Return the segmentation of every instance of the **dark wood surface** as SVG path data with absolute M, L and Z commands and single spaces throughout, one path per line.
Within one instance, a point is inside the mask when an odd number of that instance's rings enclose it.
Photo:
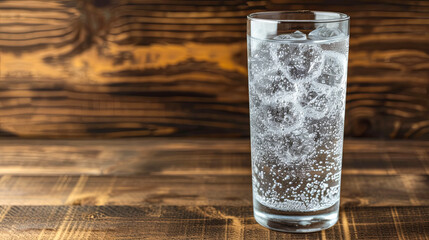
M 81 140 L 0 140 L 0 239 L 345 239 L 427 239 L 429 235 L 429 141 L 398 140 L 392 141 L 360 140 L 345 140 L 344 151 L 340 219 L 334 227 L 322 232 L 310 234 L 287 234 L 268 230 L 255 222 L 252 211 L 249 142 L 245 140 L 205 139 L 157 139 L 98 140 L 91 141 Z
M 367 0 L 334 1 L 285 0 L 257 1 L 235 0 L 228 1 L 210 0 L 205 1 L 187 0 L 181 1 L 165 0 L 153 1 L 133 0 L 129 1 L 111 0 L 59 0 L 37 1 L 0 1 L 0 136 L 32 138 L 106 138 L 154 136 L 244 137 L 249 136 L 245 28 L 246 15 L 254 11 L 310 9 L 345 12 L 351 16 L 351 33 L 346 123 L 346 136 L 360 137 L 429 139 L 429 1 Z

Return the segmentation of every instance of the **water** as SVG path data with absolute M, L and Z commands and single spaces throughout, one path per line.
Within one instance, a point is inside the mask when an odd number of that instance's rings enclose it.
M 260 40 L 249 37 L 248 41 L 249 69 L 249 86 L 252 159 L 252 175 L 255 217 L 258 222 L 268 227 L 284 231 L 297 231 L 308 232 L 323 229 L 334 224 L 337 220 L 339 202 L 345 104 L 348 46 L 348 38 L 337 31 L 325 28 L 319 28 L 307 35 L 298 31 L 291 34 L 277 36 L 270 40 Z

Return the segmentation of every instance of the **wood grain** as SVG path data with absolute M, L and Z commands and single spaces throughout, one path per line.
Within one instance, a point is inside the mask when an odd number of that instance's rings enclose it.
M 0 164 L 0 205 L 145 205 L 151 204 L 176 205 L 251 206 L 250 150 L 248 141 L 237 139 L 206 139 L 192 140 L 157 139 L 100 140 L 60 140 L 0 140 L 1 159 Z M 346 140 L 344 145 L 342 206 L 428 206 L 429 200 L 429 152 L 429 141 L 378 141 Z
M 340 219 L 336 225 L 328 230 L 312 234 L 287 234 L 268 230 L 255 222 L 252 209 L 249 145 L 247 140 L 237 139 L 146 139 L 109 140 L 0 140 L 0 168 L 3 172 L 0 177 L 0 239 L 323 239 L 426 239 L 429 235 L 429 176 L 427 169 L 429 158 L 427 141 L 405 141 L 347 140 L 344 146 L 344 158 L 342 182 Z M 77 174 L 80 167 L 85 174 Z
M 1 1 L 0 6 L 0 137 L 45 138 L 107 138 L 161 136 L 247 137 L 249 133 L 247 85 L 245 23 L 246 15 L 253 11 L 272 10 L 314 9 L 346 12 L 351 16 L 351 34 L 346 122 L 346 136 L 361 137 L 429 139 L 429 36 L 428 0 L 399 2 L 394 0 L 310 1 L 285 0 L 255 1 L 236 0 L 230 1 L 143 1 L 137 0 L 85 1 L 81 0 L 53 1 Z
M 57 175 L 61 174 L 72 175 L 139 175 L 146 174 L 179 175 L 209 174 L 230 175 L 248 175 L 250 171 L 250 147 L 249 140 L 241 139 L 200 139 L 196 140 L 182 139 L 149 138 L 147 139 L 73 140 L 0 140 L 0 174 L 7 175 Z M 346 139 L 344 143 L 343 174 L 387 175 L 410 174 L 422 175 L 429 174 L 429 142 L 401 140 L 391 141 L 367 140 L 358 140 Z
M 428 220 L 429 216 L 429 207 L 414 207 L 348 208 L 342 209 L 339 222 L 334 227 L 318 233 L 306 234 L 290 234 L 271 231 L 257 224 L 253 217 L 252 207 L 243 207 L 225 206 L 221 207 L 205 206 L 200 207 L 178 206 L 158 206 L 148 207 L 126 206 L 101 206 L 97 207 L 87 206 L 12 206 L 14 207 L 1 207 L 0 238 L 5 239 L 38 239 L 140 239 L 144 238 L 153 239 L 291 239 L 399 239 L 418 239 L 426 238 L 429 234 Z
M 250 173 L 246 175 L 194 175 L 188 176 L 164 175 L 136 176 L 132 177 L 120 176 L 115 177 L 105 176 L 20 176 L 3 175 L 0 179 L 0 205 L 117 205 L 138 206 L 159 205 L 182 206 L 252 206 L 251 179 Z M 429 175 L 393 175 L 389 176 L 367 175 L 342 175 L 341 206 L 368 206 L 375 207 L 398 206 L 429 206 Z

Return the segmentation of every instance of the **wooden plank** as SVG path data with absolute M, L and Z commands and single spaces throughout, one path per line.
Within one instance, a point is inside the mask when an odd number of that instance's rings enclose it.
M 429 234 L 429 207 L 418 207 L 346 208 L 341 210 L 340 221 L 333 227 L 320 233 L 304 234 L 289 234 L 270 231 L 255 222 L 251 207 L 243 207 L 225 206 L 221 207 L 205 206 L 160 206 L 152 207 L 108 206 L 14 206 L 1 208 L 4 216 L 0 224 L 0 238 L 5 239 L 112 239 L 165 239 L 169 238 L 180 239 L 324 239 L 385 239 L 425 239 Z
M 250 171 L 250 148 L 248 140 L 240 139 L 200 139 L 196 140 L 172 139 L 125 139 L 121 140 L 0 140 L 0 174 L 12 175 L 16 174 L 29 175 L 56 175 L 60 174 L 77 175 L 83 174 L 96 175 L 137 175 L 153 173 L 168 175 L 216 174 L 231 175 L 247 175 Z M 343 174 L 389 175 L 404 174 L 429 174 L 429 141 L 392 141 L 356 140 L 347 139 L 344 144 Z
M 425 141 L 386 141 L 364 140 L 345 140 L 343 154 L 343 174 L 425 174 L 429 174 L 429 142 Z
M 132 177 L 120 176 L 116 177 L 106 176 L 15 176 L 5 175 L 0 178 L 0 205 L 140 205 L 138 206 L 155 204 L 159 205 L 192 206 L 252 206 L 251 179 L 250 174 L 245 176 L 239 175 L 204 175 L 177 176 L 173 175 L 155 175 Z M 429 206 L 429 175 L 392 175 L 388 176 L 370 175 L 344 175 L 342 179 L 341 200 L 341 206 Z
M 213 140 L 206 139 L 194 140 L 172 139 L 135 139 L 133 140 L 79 140 L 73 141 L 65 140 L 0 140 L 0 150 L 1 154 L 0 169 L 0 174 L 28 174 L 32 175 L 41 174 L 73 174 L 77 175 L 84 174 L 102 175 L 111 174 L 145 174 L 158 172 L 178 174 L 192 174 L 196 169 L 200 173 L 234 174 L 249 173 L 249 141 L 221 139 Z
M 170 0 L 148 1 L 101 1 L 53 0 L 48 2 L 41 0 L 1 1 L 0 9 L 0 136 L 34 138 L 107 138 L 157 136 L 247 137 L 249 133 L 246 56 L 246 15 L 253 11 L 278 10 L 314 9 L 345 12 L 351 16 L 351 32 L 347 106 L 345 135 L 356 137 L 408 138 L 429 139 L 428 65 L 429 55 L 429 37 L 428 0 L 399 2 L 392 0 L 366 1 L 362 0 L 342 1 L 327 0 L 314 2 L 309 0 L 233 1 L 174 1 Z

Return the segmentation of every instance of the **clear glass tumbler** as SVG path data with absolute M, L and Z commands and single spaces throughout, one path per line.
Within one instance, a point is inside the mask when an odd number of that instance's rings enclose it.
M 250 119 L 254 216 L 258 223 L 273 230 L 289 232 L 310 232 L 319 231 L 333 226 L 338 221 L 345 107 L 349 37 L 349 16 L 341 13 L 313 11 L 302 11 L 286 12 L 262 12 L 250 14 L 247 21 Z

